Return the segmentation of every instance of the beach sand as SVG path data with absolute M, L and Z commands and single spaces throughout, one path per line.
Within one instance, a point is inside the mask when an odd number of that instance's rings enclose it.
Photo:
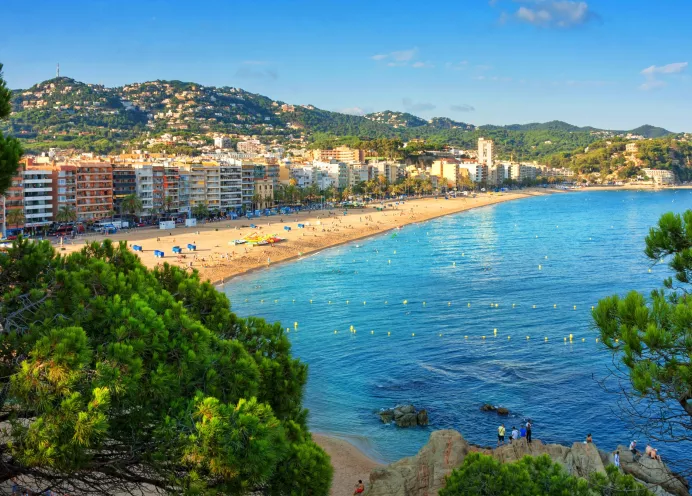
M 367 489 L 370 471 L 381 465 L 364 454 L 355 446 L 345 439 L 319 434 L 312 433 L 313 440 L 329 454 L 334 471 L 333 479 L 332 483 L 331 496 L 352 496 L 357 480 L 363 480 Z
M 137 252 L 145 265 L 152 268 L 165 262 L 185 268 L 198 270 L 202 280 L 208 280 L 215 284 L 222 283 L 240 274 L 304 256 L 344 243 L 385 232 L 395 228 L 479 207 L 527 197 L 552 193 L 556 190 L 523 190 L 519 192 L 480 194 L 474 198 L 463 197 L 454 199 L 434 198 L 408 200 L 398 205 L 391 201 L 383 211 L 375 210 L 379 203 L 362 209 L 350 209 L 345 216 L 343 209 L 304 212 L 297 214 L 207 223 L 192 228 L 178 227 L 174 229 L 143 228 L 120 231 L 116 234 L 107 236 L 114 241 L 126 240 L 129 246 L 136 244 L 142 246 L 143 252 Z M 272 246 L 233 245 L 233 241 L 256 232 L 260 234 L 274 234 L 287 240 Z M 106 236 L 96 234 L 65 241 L 63 254 L 81 249 L 86 242 L 104 240 Z M 173 246 L 183 247 L 184 257 L 179 257 L 172 253 Z M 154 257 L 154 250 L 161 250 L 166 254 L 164 259 Z M 195 244 L 197 249 L 194 253 L 187 250 L 187 244 Z M 306 229 L 298 228 L 297 223 L 306 224 Z M 258 228 L 250 228 L 249 224 L 255 224 Z M 291 227 L 291 231 L 284 230 L 285 226 Z

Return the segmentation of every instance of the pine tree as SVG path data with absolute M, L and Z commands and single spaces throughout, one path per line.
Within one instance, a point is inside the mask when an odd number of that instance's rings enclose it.
M 17 139 L 9 136 L 4 136 L 0 130 L 0 196 L 11 186 L 12 178 L 16 173 L 19 165 L 19 160 L 23 152 L 21 145 Z M 6 85 L 3 75 L 3 64 L 0 62 L 0 120 L 6 119 L 10 115 L 11 109 L 11 100 L 12 92 Z

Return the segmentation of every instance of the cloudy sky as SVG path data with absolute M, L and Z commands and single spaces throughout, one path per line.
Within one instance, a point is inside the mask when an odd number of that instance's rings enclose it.
M 692 131 L 692 37 L 688 23 L 692 17 L 692 0 L 464 0 L 424 2 L 404 0 L 238 1 L 108 0 L 34 0 L 3 0 L 3 17 L 11 20 L 12 29 L 0 29 L 0 62 L 5 65 L 5 76 L 12 88 L 23 88 L 54 76 L 56 63 L 60 62 L 62 75 L 112 86 L 155 79 L 178 79 L 206 84 L 236 86 L 291 103 L 310 103 L 322 108 L 358 114 L 389 109 L 411 112 L 424 117 L 443 116 L 476 124 L 510 124 L 561 119 L 575 124 L 625 130 L 647 123 L 678 131 Z

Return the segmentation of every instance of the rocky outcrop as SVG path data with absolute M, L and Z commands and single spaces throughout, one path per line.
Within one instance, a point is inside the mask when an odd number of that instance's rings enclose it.
M 419 452 L 416 456 L 405 458 L 388 466 L 376 469 L 371 472 L 369 488 L 367 492 L 368 496 L 429 496 L 436 493 L 444 484 L 446 476 L 450 474 L 452 470 L 460 465 L 471 450 L 470 446 L 458 432 L 451 430 L 433 431 L 428 442 Z
M 598 450 L 595 444 L 575 443 L 570 447 L 554 444 L 545 444 L 536 439 L 530 444 L 523 438 L 495 449 L 483 448 L 469 444 L 457 431 L 451 430 L 433 431 L 428 442 L 416 456 L 405 458 L 388 466 L 375 469 L 371 473 L 367 492 L 367 496 L 433 496 L 444 486 L 446 476 L 463 463 L 467 454 L 471 452 L 482 452 L 493 456 L 503 463 L 515 462 L 527 455 L 534 456 L 548 455 L 554 461 L 562 465 L 572 475 L 583 477 L 595 472 L 605 473 L 605 466 L 612 463 L 612 455 Z M 623 471 L 633 476 L 648 487 L 659 496 L 690 496 L 686 484 L 669 471 L 663 463 L 650 459 L 641 459 L 634 463 L 630 452 L 624 447 L 619 447 Z
M 426 409 L 417 411 L 413 405 L 401 405 L 391 409 L 383 410 L 378 413 L 383 423 L 389 423 L 393 420 L 398 427 L 410 427 L 419 425 L 424 426 L 428 425 L 428 417 Z
M 507 408 L 503 407 L 499 407 L 489 404 L 483 404 L 480 408 L 481 411 L 486 412 L 495 412 L 499 415 L 504 416 L 508 416 L 510 412 Z
M 662 488 L 668 493 L 678 496 L 689 496 L 689 488 L 686 482 L 671 472 L 663 462 L 644 456 L 639 457 L 635 462 L 633 455 L 626 446 L 619 446 L 621 466 L 624 472 L 630 474 L 637 479 L 649 486 L 657 486 Z

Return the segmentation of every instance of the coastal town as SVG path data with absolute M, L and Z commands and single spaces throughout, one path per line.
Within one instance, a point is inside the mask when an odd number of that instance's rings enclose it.
M 263 144 L 259 139 L 241 140 L 233 150 L 227 137 L 215 136 L 213 152 L 198 156 L 175 156 L 138 150 L 116 155 L 99 156 L 93 153 L 67 154 L 55 149 L 37 156 L 24 156 L 21 167 L 5 195 L 1 197 L 0 222 L 4 236 L 45 232 L 50 226 L 80 222 L 92 225 L 129 217 L 131 222 L 150 224 L 162 220 L 216 217 L 233 218 L 249 214 L 261 215 L 262 211 L 280 206 L 314 203 L 355 202 L 366 199 L 407 197 L 425 195 L 455 195 L 475 191 L 489 191 L 510 188 L 547 185 L 569 188 L 587 186 L 591 183 L 578 181 L 573 170 L 532 163 L 520 163 L 496 159 L 495 142 L 481 137 L 476 150 L 465 150 L 449 147 L 438 150 L 427 150 L 413 163 L 366 156 L 362 149 L 339 146 L 329 149 L 291 149 Z M 672 170 L 643 168 L 634 181 L 643 185 L 665 186 L 677 182 Z M 626 144 L 625 157 L 634 162 L 638 140 Z

